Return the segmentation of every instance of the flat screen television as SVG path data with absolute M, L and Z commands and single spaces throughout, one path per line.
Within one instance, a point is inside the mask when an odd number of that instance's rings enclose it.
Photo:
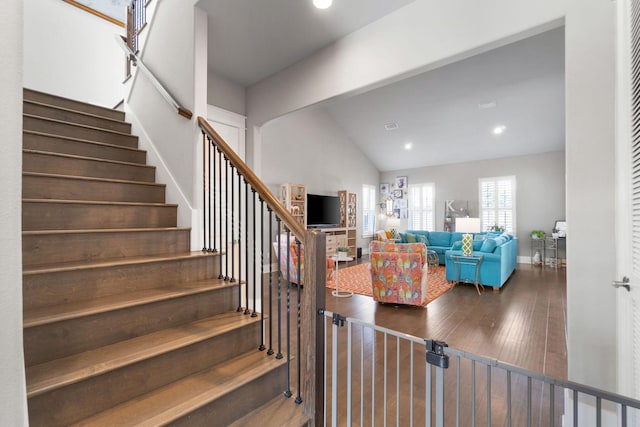
M 338 227 L 340 223 L 340 204 L 338 196 L 327 196 L 311 194 L 307 194 L 307 226 L 313 228 L 323 228 Z

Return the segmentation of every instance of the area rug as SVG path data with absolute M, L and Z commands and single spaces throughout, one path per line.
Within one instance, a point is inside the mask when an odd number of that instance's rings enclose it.
M 368 296 L 373 296 L 372 292 L 371 279 L 369 268 L 369 263 L 365 263 L 354 266 L 343 268 L 339 268 L 339 289 L 351 291 L 358 294 Z M 425 305 L 434 300 L 452 288 L 447 281 L 445 275 L 445 266 L 438 266 L 435 270 L 429 272 L 427 299 Z M 335 278 L 326 283 L 327 288 L 335 289 Z

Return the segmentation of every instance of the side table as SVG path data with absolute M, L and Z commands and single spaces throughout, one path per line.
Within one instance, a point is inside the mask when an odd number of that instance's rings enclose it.
M 480 266 L 483 260 L 483 255 L 475 256 L 471 256 L 451 255 L 450 259 L 452 263 L 454 272 L 454 285 L 462 281 L 474 284 L 479 295 L 481 294 L 480 287 L 484 290 L 484 286 L 480 282 Z M 467 265 L 473 266 L 474 270 L 474 278 L 472 282 L 468 279 L 461 278 L 462 266 Z
M 332 291 L 332 295 L 336 297 L 351 297 L 354 293 L 351 291 L 343 290 L 339 290 L 339 262 L 342 261 L 349 262 L 347 261 L 352 261 L 355 259 L 352 257 L 346 257 L 335 255 L 331 257 L 335 264 L 335 278 L 336 290 Z
M 433 272 L 438 267 L 439 263 L 439 259 L 438 254 L 433 250 L 429 250 L 428 248 L 427 253 L 427 262 L 429 270 L 429 272 Z

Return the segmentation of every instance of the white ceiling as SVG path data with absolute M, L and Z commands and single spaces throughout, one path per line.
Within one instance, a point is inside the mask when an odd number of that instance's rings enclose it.
M 246 86 L 261 80 L 309 56 L 318 50 L 401 7 L 415 0 L 335 0 L 333 6 L 324 10 L 315 9 L 310 0 L 201 0 L 197 5 L 208 14 L 208 68 L 221 76 Z
M 564 29 L 559 28 L 359 95 L 320 105 L 381 172 L 395 170 L 563 150 L 565 137 L 564 114 Z M 315 9 L 309 0 L 202 0 L 199 5 L 209 14 L 209 68 L 218 75 L 247 86 L 271 75 L 312 54 L 322 47 L 414 0 L 336 0 L 330 9 L 323 11 Z M 498 136 L 491 132 L 496 125 L 506 125 L 506 131 Z M 384 124 L 396 122 L 400 128 L 386 132 Z M 480 109 L 478 104 L 496 103 L 496 108 Z M 414 146 L 409 152 L 402 147 L 409 141 Z

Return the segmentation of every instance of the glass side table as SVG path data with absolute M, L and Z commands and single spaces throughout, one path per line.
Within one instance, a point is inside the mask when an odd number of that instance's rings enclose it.
M 480 282 L 480 266 L 483 260 L 483 255 L 473 256 L 451 255 L 450 257 L 453 267 L 453 273 L 454 281 L 452 288 L 458 283 L 462 282 L 474 284 L 479 295 L 481 295 L 480 287 L 484 291 L 484 287 Z M 473 279 L 462 277 L 462 267 L 466 265 L 472 266 L 474 272 Z
M 437 253 L 433 250 L 427 250 L 427 263 L 429 271 L 430 272 L 434 272 L 435 270 L 439 265 L 439 258 Z

